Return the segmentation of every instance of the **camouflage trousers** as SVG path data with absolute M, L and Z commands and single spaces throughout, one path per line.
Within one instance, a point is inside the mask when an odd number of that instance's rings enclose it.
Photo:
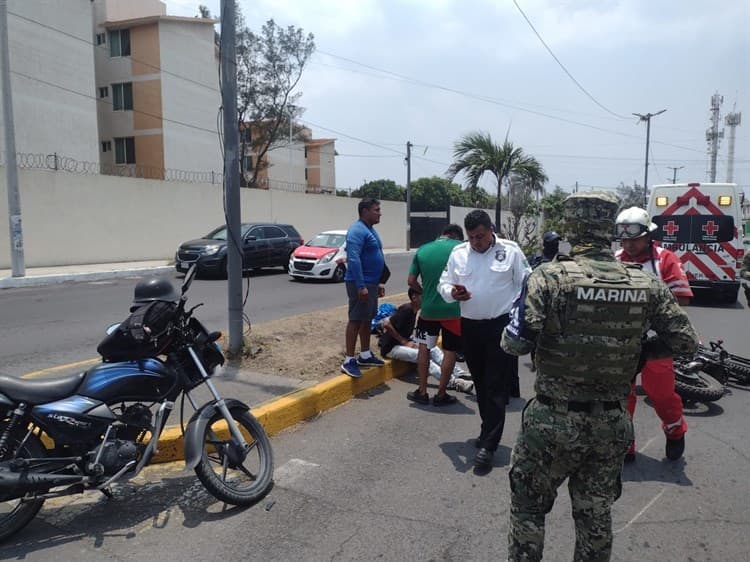
M 623 402 L 620 408 L 592 413 L 567 412 L 567 403 L 548 406 L 532 399 L 523 411 L 521 431 L 512 453 L 510 474 L 511 506 L 508 545 L 508 561 L 542 560 L 546 515 L 552 509 L 559 487 L 567 477 L 575 527 L 576 539 L 574 560 L 590 562 L 610 559 L 612 545 L 611 506 L 621 493 L 621 473 L 624 456 L 633 437 L 633 426 Z

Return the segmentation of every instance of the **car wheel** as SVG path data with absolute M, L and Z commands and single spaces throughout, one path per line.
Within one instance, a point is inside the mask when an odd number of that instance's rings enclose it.
M 334 271 L 331 280 L 334 282 L 338 283 L 344 280 L 345 272 L 346 272 L 346 268 L 343 264 L 339 264 Z

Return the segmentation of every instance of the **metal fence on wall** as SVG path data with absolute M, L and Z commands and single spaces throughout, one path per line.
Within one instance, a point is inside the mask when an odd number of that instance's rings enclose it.
M 55 153 L 50 154 L 38 153 L 16 153 L 17 165 L 18 169 L 30 169 L 60 171 L 79 174 L 92 175 L 103 175 L 191 183 L 222 184 L 224 177 L 222 172 L 208 171 L 192 171 L 169 168 L 160 168 L 135 164 L 107 164 L 95 162 L 83 161 Z M 302 193 L 335 194 L 335 187 L 295 183 L 263 178 L 258 181 L 255 187 L 261 189 Z M 5 166 L 4 154 L 0 153 L 0 166 Z

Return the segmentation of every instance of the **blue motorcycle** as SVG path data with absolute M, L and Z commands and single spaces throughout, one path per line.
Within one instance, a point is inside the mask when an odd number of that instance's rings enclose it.
M 181 418 L 186 468 L 193 469 L 204 486 L 214 497 L 230 505 L 248 505 L 256 502 L 268 492 L 272 484 L 273 458 L 270 441 L 263 427 L 249 411 L 249 407 L 236 399 L 222 398 L 210 377 L 225 360 L 218 342 L 221 332 L 209 332 L 193 314 L 198 305 L 186 311 L 187 292 L 197 270 L 194 265 L 186 274 L 179 295 L 167 280 L 153 279 L 139 282 L 131 314 L 123 323 L 111 327 L 98 349 L 104 361 L 83 373 L 48 380 L 22 379 L 0 375 L 0 541 L 27 526 L 47 499 L 96 489 L 111 497 L 111 485 L 135 477 L 155 456 L 159 439 L 178 398 L 182 397 Z M 214 399 L 200 406 L 190 391 L 205 384 Z M 186 397 L 194 411 L 185 429 L 182 422 Z

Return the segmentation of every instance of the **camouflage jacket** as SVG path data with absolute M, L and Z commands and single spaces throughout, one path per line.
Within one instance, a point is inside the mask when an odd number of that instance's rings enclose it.
M 589 249 L 572 258 L 561 256 L 535 269 L 528 277 L 511 313 L 511 320 L 502 337 L 502 347 L 506 352 L 518 355 L 527 353 L 541 344 L 537 351 L 537 377 L 535 387 L 536 393 L 567 400 L 623 400 L 629 392 L 629 383 L 637 368 L 641 350 L 641 341 L 651 329 L 655 332 L 660 343 L 674 354 L 692 353 L 695 349 L 697 336 L 688 318 L 664 283 L 643 273 L 638 266 L 619 264 L 608 249 Z M 582 268 L 586 271 L 627 280 L 621 285 L 609 285 L 620 289 L 580 290 L 579 281 L 572 280 L 568 270 Z M 625 303 L 618 295 L 629 295 L 634 291 L 633 286 L 637 286 L 637 298 Z M 566 269 L 565 260 L 575 262 L 579 267 Z M 585 325 L 587 317 L 597 318 L 595 325 Z

